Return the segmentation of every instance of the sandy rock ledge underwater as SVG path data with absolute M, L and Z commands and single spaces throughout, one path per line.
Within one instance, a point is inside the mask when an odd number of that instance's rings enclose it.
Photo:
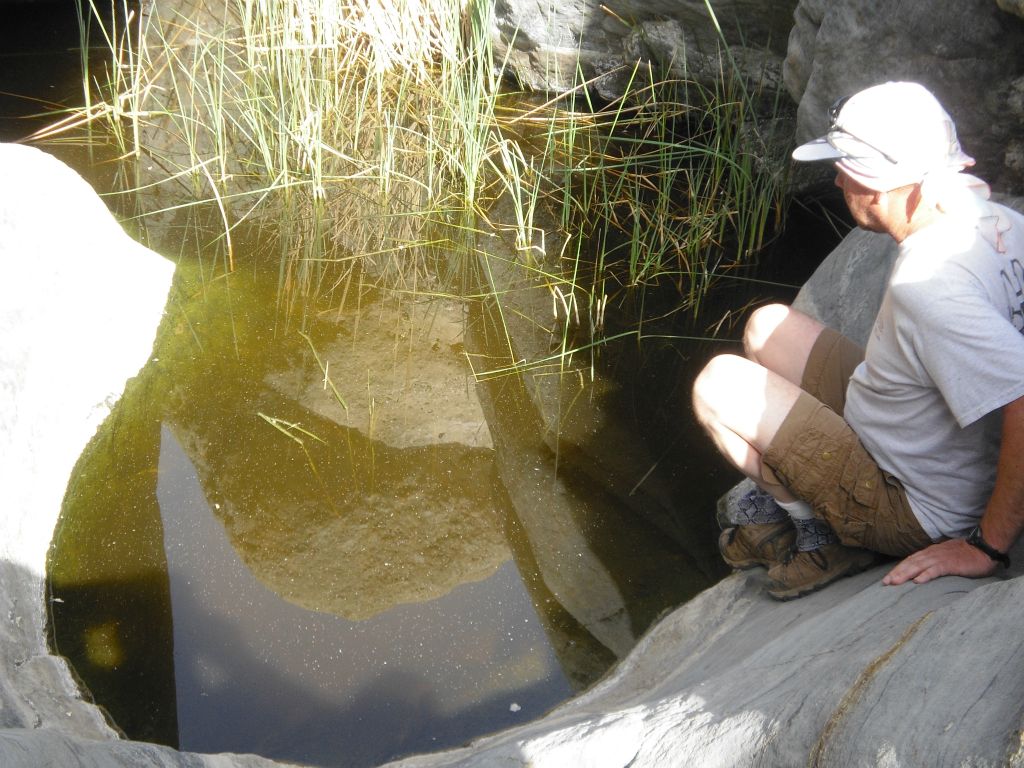
M 611 674 L 593 688 L 533 723 L 479 740 L 462 749 L 405 759 L 394 765 L 425 766 L 930 765 L 1024 765 L 1024 614 L 1023 547 L 1017 546 L 1011 571 L 985 580 L 944 578 L 923 586 L 881 587 L 883 565 L 798 601 L 778 604 L 766 596 L 761 570 L 732 575 L 662 619 Z M 4 492 L 0 534 L 0 766 L 271 766 L 279 763 L 245 755 L 197 755 L 121 739 L 105 722 L 99 709 L 83 700 L 64 661 L 47 653 L 43 585 L 46 552 L 68 478 L 78 454 L 150 352 L 174 267 L 127 237 L 84 181 L 64 165 L 36 149 L 0 144 L 5 183 L 0 188 L 0 254 L 6 275 L 0 286 L 0 486 Z M 855 231 L 835 250 L 803 289 L 797 302 L 853 335 L 866 333 L 885 275 L 876 265 L 894 254 L 886 238 Z M 64 227 L 54 229 L 46 211 L 64 211 Z M 68 336 L 67 315 L 80 318 Z

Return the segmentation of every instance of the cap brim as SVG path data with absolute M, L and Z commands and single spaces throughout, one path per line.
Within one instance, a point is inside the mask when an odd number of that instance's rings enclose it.
M 828 142 L 827 137 L 823 136 L 810 142 L 808 142 L 798 147 L 793 151 L 792 156 L 793 160 L 808 162 L 819 161 L 836 160 L 845 156 L 844 153 L 838 150 Z

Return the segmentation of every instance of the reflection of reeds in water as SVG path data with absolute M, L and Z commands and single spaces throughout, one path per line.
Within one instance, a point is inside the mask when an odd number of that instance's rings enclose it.
M 129 24 L 103 26 L 96 6 L 78 0 L 83 26 L 99 27 L 113 57 L 105 81 L 89 75 L 85 107 L 67 123 L 101 121 L 112 129 L 126 156 L 144 157 L 164 175 L 146 184 L 188 184 L 192 201 L 214 204 L 225 230 L 226 267 L 234 267 L 230 231 L 245 219 L 271 225 L 278 248 L 280 298 L 290 307 L 333 290 L 347 292 L 354 275 L 406 291 L 434 292 L 468 284 L 458 278 L 478 260 L 481 235 L 511 229 L 515 246 L 512 258 L 548 285 L 556 310 L 589 326 L 591 339 L 599 335 L 609 295 L 655 283 L 674 283 L 684 306 L 696 309 L 713 280 L 757 251 L 779 207 L 781 180 L 765 166 L 749 88 L 726 62 L 716 88 L 681 79 L 657 80 L 650 67 L 637 67 L 626 96 L 606 106 L 590 102 L 587 83 L 542 104 L 512 106 L 499 93 L 502 67 L 490 45 L 492 4 L 478 0 L 233 0 L 216 26 L 183 16 L 161 17 L 155 6 L 145 17 L 120 9 Z M 497 221 L 497 200 L 509 220 Z

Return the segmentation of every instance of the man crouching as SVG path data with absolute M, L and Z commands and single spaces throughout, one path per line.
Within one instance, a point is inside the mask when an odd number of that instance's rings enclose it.
M 977 577 L 993 574 L 1024 527 L 1024 216 L 989 201 L 987 184 L 963 172 L 974 161 L 961 151 L 952 120 L 930 92 L 915 83 L 883 83 L 833 104 L 828 134 L 794 150 L 796 161 L 834 161 L 839 186 L 855 222 L 866 230 L 888 233 L 900 247 L 866 350 L 799 311 L 777 304 L 755 310 L 744 331 L 744 357 L 724 355 L 712 359 L 694 382 L 695 413 L 723 455 L 759 487 L 739 503 L 740 524 L 723 532 L 719 544 L 724 559 L 735 567 L 768 566 L 770 595 L 783 600 L 798 597 L 872 565 L 878 553 L 903 558 L 883 579 L 884 584 L 920 583 L 948 574 Z

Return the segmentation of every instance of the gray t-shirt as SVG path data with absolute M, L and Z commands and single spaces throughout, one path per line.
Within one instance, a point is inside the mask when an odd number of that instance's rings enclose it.
M 994 484 L 1001 433 L 1001 406 L 1024 395 L 1024 217 L 1004 207 L 991 204 L 990 217 L 973 220 L 945 216 L 904 240 L 868 343 L 865 358 L 850 380 L 844 415 L 877 463 L 904 483 L 912 510 L 931 539 L 963 536 L 983 513 Z

